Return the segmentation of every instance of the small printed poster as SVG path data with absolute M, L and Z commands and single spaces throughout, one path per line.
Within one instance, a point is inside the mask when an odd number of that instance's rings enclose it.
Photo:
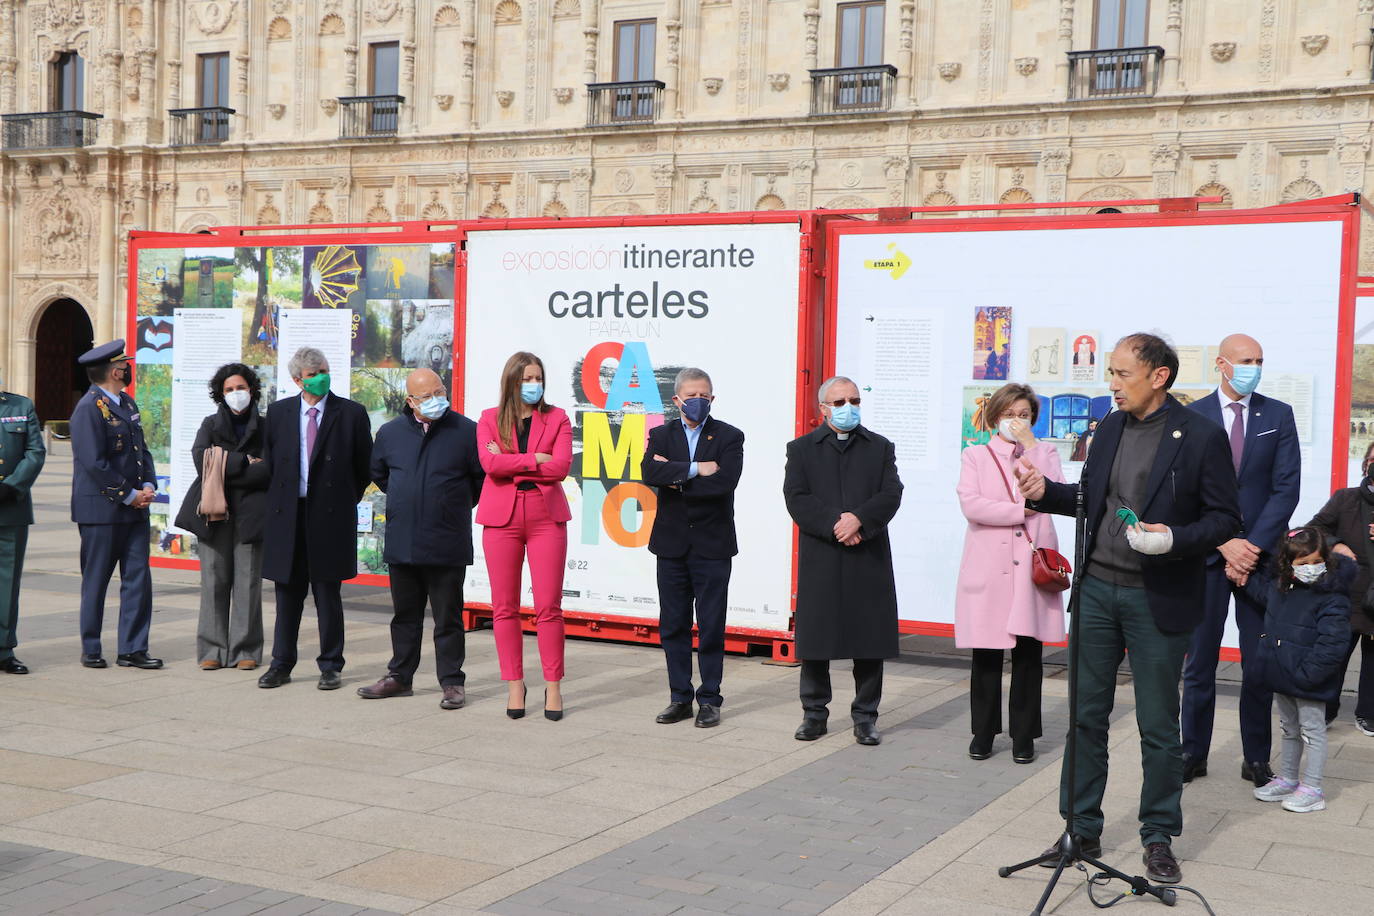
M 992 380 L 1005 381 L 1008 377 L 1010 365 L 1010 349 L 1012 329 L 1012 307 L 983 306 L 975 308 L 973 319 L 972 378 L 979 380 Z
M 1101 333 L 1094 331 L 1077 331 L 1071 335 L 1069 363 L 1069 381 L 1075 384 L 1092 384 L 1103 378 L 1101 363 L 1106 356 L 1101 352 Z
M 1031 383 L 1060 382 L 1064 381 L 1066 329 L 1062 328 L 1033 327 L 1029 329 L 1027 349 L 1027 381 Z

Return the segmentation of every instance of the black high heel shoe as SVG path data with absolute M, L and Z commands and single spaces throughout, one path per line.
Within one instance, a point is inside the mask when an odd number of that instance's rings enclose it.
M 518 708 L 506 707 L 506 715 L 512 719 L 518 719 L 525 716 L 525 712 L 524 703 L 527 696 L 527 686 L 522 689 L 522 706 Z
M 563 710 L 551 710 L 547 708 L 548 692 L 547 686 L 544 692 L 545 702 L 544 717 L 551 721 L 558 721 L 562 719 L 563 715 Z

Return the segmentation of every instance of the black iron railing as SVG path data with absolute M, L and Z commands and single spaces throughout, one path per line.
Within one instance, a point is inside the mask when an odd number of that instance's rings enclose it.
M 872 66 L 809 70 L 812 82 L 811 115 L 889 110 L 892 106 L 897 70 L 893 65 L 876 65 Z
M 1164 51 L 1159 45 L 1133 48 L 1068 52 L 1070 67 L 1069 96 L 1070 100 L 1120 98 L 1153 96 L 1158 88 Z
M 84 147 L 94 142 L 96 133 L 95 123 L 102 115 L 76 110 L 0 115 L 0 122 L 3 126 L 3 145 L 6 150 L 19 150 Z
M 588 127 L 655 122 L 661 113 L 662 93 L 666 84 L 657 80 L 641 80 L 587 84 L 589 106 L 588 113 Z
M 208 107 L 169 110 L 169 146 L 211 145 L 223 143 L 229 138 L 230 126 L 235 110 L 225 107 Z
M 372 95 L 374 96 L 338 97 L 340 139 L 359 139 L 395 136 L 398 131 L 400 107 L 406 98 L 398 95 Z

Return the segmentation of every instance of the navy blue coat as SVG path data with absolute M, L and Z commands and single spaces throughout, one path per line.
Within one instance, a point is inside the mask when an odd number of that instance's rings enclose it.
M 1142 557 L 1142 571 L 1147 602 L 1157 626 L 1165 633 L 1188 633 L 1197 627 L 1204 613 L 1206 562 L 1221 544 L 1233 537 L 1241 524 L 1235 472 L 1225 434 L 1219 426 L 1203 419 L 1168 395 L 1163 408 L 1169 413 L 1147 483 L 1145 498 L 1136 510 L 1142 522 L 1167 524 L 1173 532 L 1173 546 L 1167 554 Z M 1078 484 L 1047 481 L 1043 499 L 1027 504 L 1037 511 L 1074 516 L 1077 490 L 1083 488 L 1086 517 L 1086 556 L 1091 556 L 1095 539 L 1103 528 L 1112 525 L 1117 506 L 1106 505 L 1108 483 L 1127 415 L 1115 410 L 1100 422 Z
M 1273 553 L 1289 523 L 1299 501 L 1301 466 L 1300 448 L 1292 408 L 1283 402 L 1255 393 L 1251 395 L 1249 422 L 1246 428 L 1241 467 L 1237 473 L 1239 507 L 1242 515 L 1242 526 L 1238 536 L 1246 539 L 1267 553 Z M 1225 433 L 1221 404 L 1215 392 L 1210 396 L 1192 404 L 1189 408 L 1221 426 Z M 1222 562 L 1221 553 L 1215 553 L 1207 559 L 1210 565 Z
M 462 414 L 451 411 L 432 423 L 427 434 L 409 410 L 381 426 L 373 445 L 371 461 L 371 480 L 387 495 L 384 540 L 384 559 L 388 564 L 466 566 L 473 562 L 472 513 L 486 476 L 479 461 L 475 422 Z
M 1341 691 L 1346 654 L 1350 645 L 1349 588 L 1356 574 L 1356 564 L 1334 553 L 1328 561 L 1328 573 L 1310 587 L 1295 583 L 1287 593 L 1278 590 L 1271 564 L 1260 565 L 1247 581 L 1246 590 L 1253 600 L 1265 605 L 1264 630 L 1259 639 L 1254 663 L 1259 681 L 1266 689 L 1290 696 L 1326 702 L 1334 701 Z
M 80 524 L 116 524 L 142 521 L 148 517 L 148 509 L 136 509 L 123 503 L 130 492 L 140 490 L 146 482 L 156 484 L 156 468 L 145 441 L 138 407 L 133 399 L 122 391 L 117 399 L 94 384 L 74 407 L 70 420 L 71 444 L 74 462 L 71 498 L 71 520 Z
M 739 429 L 709 416 L 702 427 L 694 457 L 694 461 L 716 461 L 720 467 L 714 475 L 688 478 L 691 460 L 682 419 L 676 419 L 651 431 L 641 465 L 643 482 L 657 488 L 658 502 L 648 547 L 652 554 L 672 558 L 685 556 L 689 549 L 706 558 L 723 559 L 732 557 L 738 553 L 734 516 L 734 493 L 742 474 L 744 435 Z M 666 461 L 656 461 L 654 455 L 665 457 Z

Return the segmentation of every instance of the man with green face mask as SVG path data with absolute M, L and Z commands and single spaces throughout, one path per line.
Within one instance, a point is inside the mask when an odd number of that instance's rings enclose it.
M 331 392 L 328 358 L 316 348 L 302 347 L 291 357 L 287 369 L 301 394 L 276 401 L 267 410 L 263 457 L 270 471 L 264 542 L 263 577 L 276 582 L 276 617 L 271 665 L 258 681 L 261 688 L 276 688 L 288 683 L 297 658 L 297 640 L 306 593 L 314 595 L 321 642 L 319 690 L 333 690 L 341 686 L 340 672 L 344 666 L 344 624 L 340 583 L 357 575 L 356 505 L 370 481 L 371 430 L 366 410 L 356 402 Z

